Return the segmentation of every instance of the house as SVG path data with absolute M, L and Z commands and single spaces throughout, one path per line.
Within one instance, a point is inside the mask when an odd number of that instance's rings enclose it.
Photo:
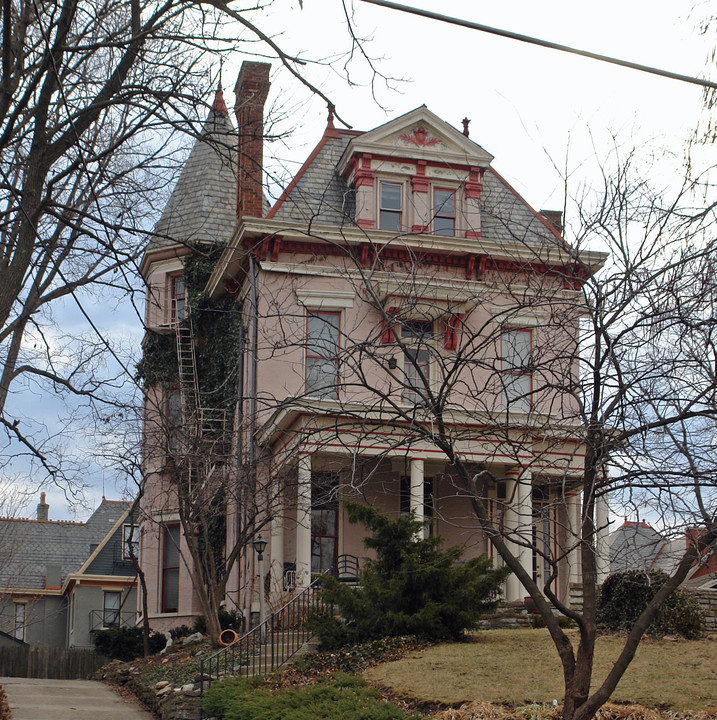
M 220 537 L 227 555 L 243 537 L 243 549 L 224 588 L 223 604 L 247 613 L 255 610 L 259 584 L 274 603 L 321 572 L 334 570 L 339 558 L 364 556 L 361 530 L 348 524 L 341 500 L 355 499 L 381 507 L 387 513 L 413 512 L 426 530 L 464 548 L 467 557 L 483 552 L 501 562 L 472 509 L 470 493 L 455 472 L 457 458 L 475 476 L 491 522 L 502 527 L 526 571 L 567 602 L 581 568 L 575 540 L 580 521 L 583 449 L 578 413 L 573 400 L 550 389 L 577 372 L 577 336 L 581 307 L 580 284 L 606 260 L 602 253 L 574 252 L 561 238 L 560 213 L 536 213 L 492 167 L 493 156 L 470 138 L 467 119 L 462 133 L 423 106 L 368 132 L 336 129 L 331 112 L 323 137 L 275 203 L 266 203 L 263 185 L 263 105 L 269 91 L 269 65 L 246 62 L 236 85 L 237 135 L 220 90 L 140 265 L 147 285 L 145 360 L 145 476 L 149 479 L 141 544 L 142 563 L 148 578 L 148 605 L 153 626 L 165 628 L 199 613 L 198 593 L 206 592 L 189 557 L 201 559 L 206 523 L 221 515 Z M 212 310 L 225 319 L 235 316 L 234 344 L 207 331 Z M 260 584 L 251 539 L 261 532 L 268 544 L 268 570 Z M 597 498 L 598 543 L 604 550 L 608 515 L 605 498 Z M 174 378 L 151 373 L 152 364 L 174 353 Z M 513 575 L 504 588 L 507 600 L 522 600 L 526 592 Z M 236 355 L 220 374 L 212 364 L 230 350 Z M 452 460 L 437 438 L 442 427 L 450 436 Z M 607 552 L 599 553 L 599 574 L 605 576 Z M 207 272 L 189 296 L 203 261 Z M 233 402 L 221 395 L 231 377 Z M 185 522 L 177 509 L 183 502 L 192 516 Z M 241 496 L 227 495 L 238 486 L 252 488 Z M 217 512 L 199 515 L 215 501 Z
M 669 574 L 673 573 L 691 543 L 695 542 L 697 530 L 690 527 L 680 536 L 669 539 L 653 528 L 644 520 L 631 521 L 626 519 L 622 525 L 609 535 L 608 540 L 610 551 L 610 573 L 633 570 L 644 571 L 658 570 Z M 704 553 L 699 560 L 690 570 L 684 582 L 685 587 L 692 590 L 717 589 L 717 556 L 713 549 Z
M 0 631 L 30 645 L 52 647 L 92 647 L 91 637 L 92 631 L 120 625 L 134 625 L 136 616 L 136 578 L 126 541 L 139 535 L 137 527 L 130 517 L 131 503 L 104 499 L 86 522 L 55 521 L 49 520 L 49 508 L 43 491 L 34 519 L 0 518 Z

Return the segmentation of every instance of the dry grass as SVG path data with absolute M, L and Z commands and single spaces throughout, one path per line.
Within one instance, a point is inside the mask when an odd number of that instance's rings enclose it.
M 445 644 L 428 648 L 407 658 L 375 667 L 364 673 L 367 678 L 423 702 L 437 702 L 455 705 L 475 700 L 516 705 L 562 701 L 562 675 L 559 660 L 546 629 L 512 631 L 502 630 L 486 631 L 471 637 L 468 642 Z M 717 644 L 714 640 L 686 641 L 655 640 L 648 638 L 641 643 L 635 658 L 611 699 L 618 703 L 635 703 L 648 707 L 678 711 L 717 710 Z M 599 637 L 594 674 L 595 682 L 601 682 L 622 647 L 622 639 L 617 636 Z

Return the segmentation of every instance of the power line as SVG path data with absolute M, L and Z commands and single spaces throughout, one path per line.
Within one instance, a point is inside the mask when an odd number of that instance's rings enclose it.
M 453 17 L 414 7 L 402 5 L 388 0 L 361 0 L 361 1 L 444 22 L 508 38 L 605 62 L 705 87 L 717 89 L 717 83 L 708 80 L 656 68 L 587 51 L 525 35 L 458 18 Z

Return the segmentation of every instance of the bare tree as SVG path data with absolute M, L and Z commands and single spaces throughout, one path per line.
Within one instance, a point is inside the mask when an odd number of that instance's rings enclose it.
M 111 403 L 129 376 L 126 357 L 111 346 L 114 339 L 104 335 L 95 313 L 97 303 L 119 303 L 139 290 L 135 267 L 157 200 L 163 198 L 181 158 L 183 145 L 174 130 L 197 136 L 212 87 L 210 62 L 238 48 L 252 49 L 257 40 L 309 89 L 315 89 L 299 72 L 302 62 L 284 50 L 254 23 L 259 8 L 200 1 L 108 0 L 101 2 L 7 0 L 0 9 L 3 41 L 0 74 L 0 419 L 7 436 L 7 451 L 32 453 L 44 476 L 59 478 L 63 469 L 62 459 L 52 452 L 47 433 L 33 423 L 33 413 L 8 400 L 21 384 L 88 403 Z M 55 326 L 53 309 L 65 303 L 89 329 L 84 336 L 71 336 L 66 327 Z

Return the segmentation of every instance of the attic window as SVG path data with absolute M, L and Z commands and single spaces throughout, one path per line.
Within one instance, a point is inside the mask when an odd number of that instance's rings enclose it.
M 391 231 L 400 232 L 402 225 L 402 202 L 403 188 L 401 184 L 394 183 L 380 182 L 380 229 Z
M 434 234 L 438 235 L 451 237 L 455 236 L 456 204 L 456 196 L 455 191 L 443 189 L 434 189 Z

